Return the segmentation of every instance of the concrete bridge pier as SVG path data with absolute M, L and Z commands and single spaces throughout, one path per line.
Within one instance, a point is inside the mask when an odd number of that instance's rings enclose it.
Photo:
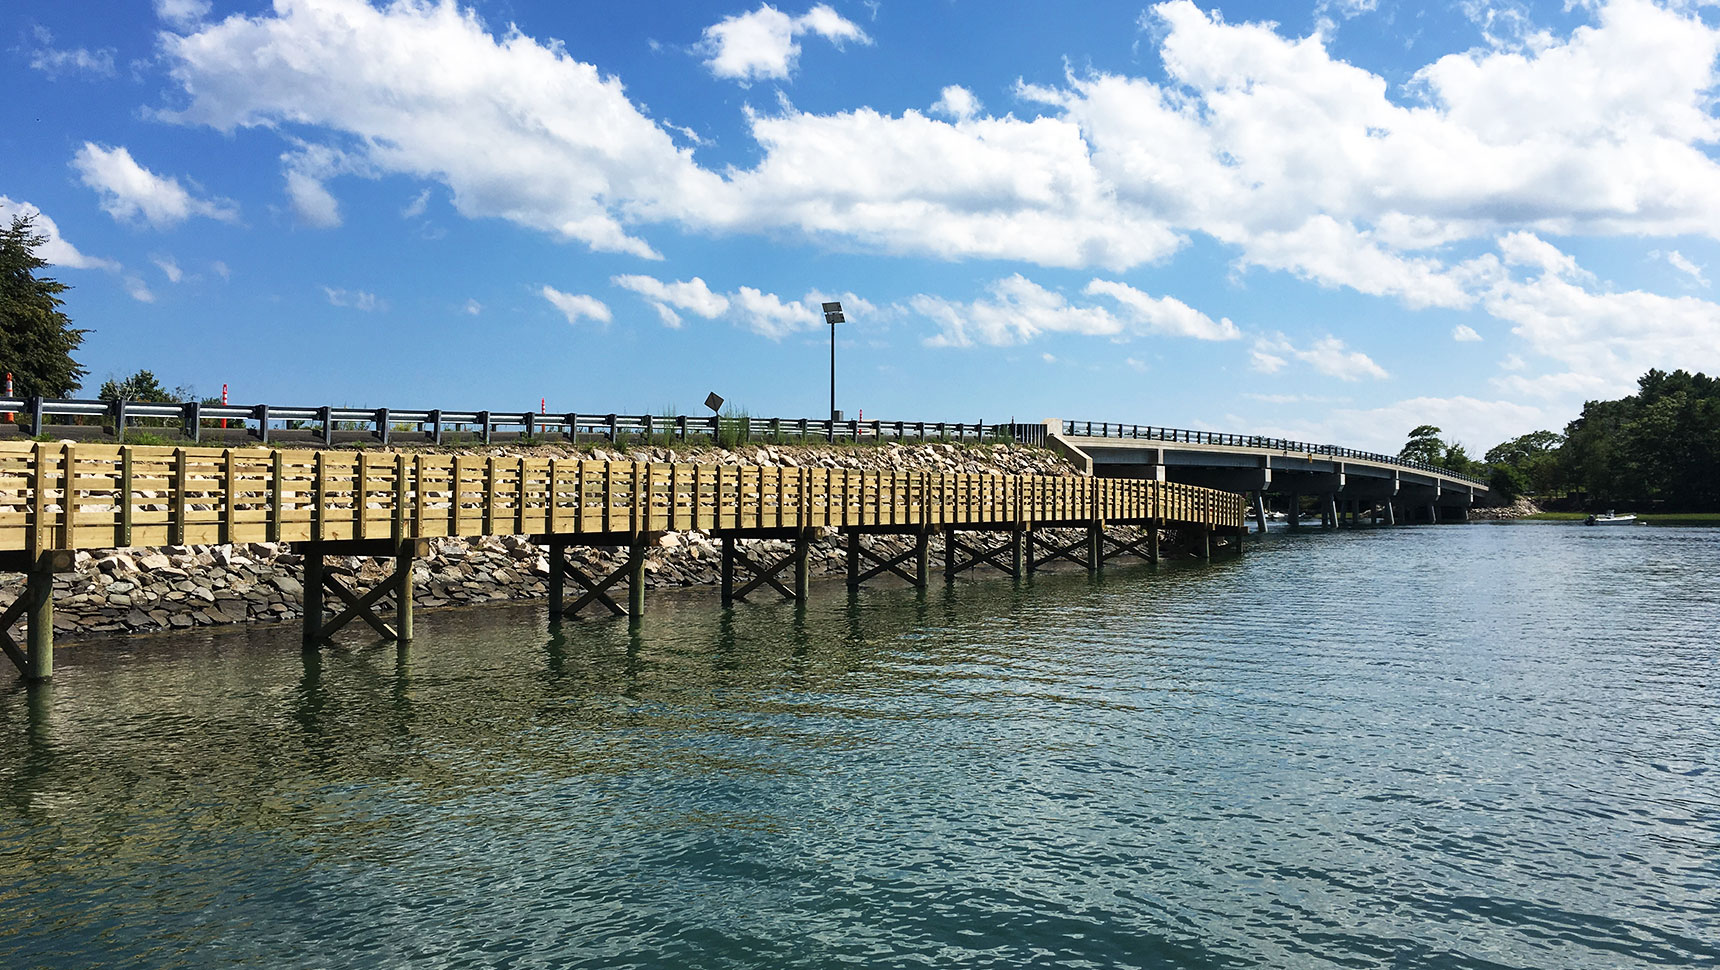
M 1267 530 L 1267 523 L 1264 502 L 1264 492 L 1256 489 L 1252 494 L 1252 509 L 1256 524 L 1258 534 L 1264 535 Z
M 54 670 L 53 610 L 53 578 L 56 573 L 72 571 L 75 554 L 65 550 L 53 550 L 33 556 L 24 551 L 8 554 L 0 561 L 0 570 L 26 573 L 26 585 L 17 600 L 0 615 L 0 647 L 27 682 L 43 682 L 52 678 Z M 10 629 L 21 615 L 26 623 L 25 645 L 21 647 L 10 637 Z
M 1288 525 L 1291 530 L 1300 530 L 1301 498 L 1299 493 L 1293 492 L 1289 494 Z

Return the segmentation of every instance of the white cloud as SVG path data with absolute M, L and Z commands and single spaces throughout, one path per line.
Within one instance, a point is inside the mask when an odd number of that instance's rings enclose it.
M 388 307 L 387 302 L 369 291 L 340 289 L 323 286 L 324 291 L 330 304 L 337 307 L 358 309 L 363 312 L 385 311 Z
M 1168 336 L 1212 340 L 1240 339 L 1241 332 L 1228 318 L 1217 321 L 1172 297 L 1154 297 L 1124 283 L 1094 279 L 1083 289 L 1083 295 L 1107 297 L 1118 305 L 1116 310 L 1099 302 L 1078 303 L 1017 273 L 989 284 L 986 295 L 969 303 L 921 293 L 907 300 L 907 310 L 931 321 L 938 330 L 924 342 L 939 347 L 1000 346 L 1023 344 L 1049 334 L 1076 334 L 1125 341 L 1144 336 Z
M 30 67 L 53 78 L 74 75 L 86 75 L 96 77 L 112 77 L 115 73 L 115 50 L 111 48 L 100 48 L 93 51 L 85 48 L 59 49 L 52 47 L 53 39 L 51 32 L 38 25 L 33 31 L 37 46 L 29 51 Z
M 114 261 L 86 255 L 63 238 L 56 223 L 36 206 L 26 201 L 17 201 L 0 194 L 0 226 L 9 229 L 14 217 L 30 218 L 34 233 L 44 237 L 44 241 L 34 249 L 35 254 L 52 265 L 76 269 L 98 269 L 118 271 L 121 265 Z
M 563 314 L 569 324 L 576 324 L 582 319 L 591 319 L 605 324 L 611 321 L 612 315 L 608 306 L 601 301 L 589 295 L 567 293 L 544 284 L 539 293 Z
M 1087 295 L 1106 295 L 1121 303 L 1129 321 L 1138 324 L 1145 332 L 1215 341 L 1239 339 L 1243 334 L 1227 317 L 1215 322 L 1205 314 L 1172 297 L 1167 296 L 1155 298 L 1126 284 L 1095 279 L 1088 284 L 1084 291 Z
M 943 115 L 957 121 L 962 121 L 976 115 L 983 107 L 978 98 L 967 88 L 957 85 L 951 85 L 944 88 L 938 101 L 933 104 L 930 109 L 933 113 Z
M 146 303 L 155 303 L 155 295 L 141 278 L 135 275 L 125 275 L 121 279 L 128 296 L 139 302 Z
M 1293 359 L 1303 362 L 1323 374 L 1347 381 L 1354 381 L 1363 378 L 1384 379 L 1390 375 L 1364 353 L 1352 350 L 1340 339 L 1330 335 L 1316 341 L 1306 348 L 1298 348 L 1282 332 L 1257 338 L 1251 352 L 1251 365 L 1254 369 L 1268 373 L 1276 372 Z
M 1720 33 L 1687 5 L 1615 0 L 1581 6 L 1592 24 L 1516 47 L 1477 48 L 1420 66 L 1407 90 L 1331 54 L 1324 33 L 1293 38 L 1271 24 L 1231 24 L 1185 0 L 1155 4 L 1149 14 L 1165 73 L 1162 82 L 1099 72 L 1017 89 L 1025 115 L 988 116 L 969 95 L 944 93 L 934 111 L 808 113 L 785 106 L 747 116 L 759 161 L 749 169 L 704 170 L 665 123 L 653 120 L 595 67 L 513 30 L 495 34 L 452 4 L 404 0 L 379 8 L 359 0 L 280 3 L 273 14 L 232 17 L 163 43 L 187 106 L 168 118 L 220 128 L 271 127 L 351 147 L 366 178 L 395 173 L 446 184 L 456 210 L 469 217 L 500 217 L 604 250 L 656 256 L 635 227 L 657 223 L 710 232 L 795 232 L 836 246 L 951 259 L 1004 259 L 1117 273 L 1167 257 L 1198 233 L 1233 249 L 1238 268 L 1279 272 L 1420 307 L 1468 308 L 1502 273 L 1499 257 L 1447 266 L 1439 247 L 1525 232 L 1529 241 L 1565 235 L 1720 235 L 1720 122 L 1711 111 Z M 787 77 L 799 35 L 861 40 L 860 29 L 824 7 L 799 18 L 765 5 L 722 23 L 709 56 L 733 77 Z M 1342 13 L 1366 5 L 1350 0 L 1328 8 Z M 1533 258 L 1530 244 L 1506 255 Z
M 1464 324 L 1458 324 L 1453 328 L 1452 335 L 1453 340 L 1460 342 L 1480 342 L 1484 338 L 1473 328 Z
M 1698 265 L 1677 250 L 1672 250 L 1667 252 L 1651 254 L 1661 257 L 1676 270 L 1690 278 L 1695 285 L 1705 288 L 1709 287 L 1710 283 L 1704 274 L 1704 267 Z
M 156 255 L 151 257 L 151 261 L 158 267 L 170 283 L 176 284 L 182 281 L 184 277 L 183 271 L 171 255 Z
M 429 189 L 425 189 L 415 196 L 402 211 L 402 217 L 406 219 L 414 219 L 420 217 L 426 212 L 431 193 Z
M 317 228 L 335 228 L 343 224 L 338 202 L 322 182 L 311 176 L 299 171 L 290 170 L 285 173 L 286 189 L 294 214 L 304 224 Z
M 101 194 L 101 208 L 117 220 L 144 222 L 157 229 L 170 228 L 196 215 L 230 222 L 238 219 L 237 206 L 229 200 L 197 198 L 180 185 L 177 179 L 158 175 L 138 164 L 125 147 L 106 148 L 86 141 L 74 157 L 72 164 L 84 184 Z
M 479 316 L 483 311 L 483 305 L 474 298 L 469 298 L 462 308 L 462 312 L 470 316 Z
M 729 17 L 705 29 L 700 49 L 709 56 L 705 63 L 714 76 L 746 82 L 771 79 L 787 79 L 796 67 L 801 48 L 796 38 L 809 33 L 818 35 L 838 45 L 847 40 L 870 45 L 870 39 L 860 27 L 842 17 L 831 6 L 819 4 L 800 17 L 793 17 L 764 3 L 755 11 Z
M 184 108 L 161 117 L 228 131 L 243 127 L 291 126 L 296 131 L 326 130 L 350 140 L 363 174 L 403 174 L 448 185 L 455 210 L 469 217 L 496 217 L 586 243 L 593 249 L 654 257 L 651 247 L 625 230 L 619 215 L 637 219 L 692 219 L 683 200 L 724 198 L 721 176 L 702 171 L 668 134 L 629 102 L 619 81 L 569 57 L 559 44 L 537 42 L 515 31 L 493 38 L 473 14 L 450 4 L 399 2 L 380 9 L 360 0 L 281 4 L 273 15 L 233 16 L 186 36 L 165 36 L 164 53 L 187 96 Z M 298 188 L 316 203 L 323 201 L 302 179 Z
M 712 292 L 702 278 L 666 283 L 652 277 L 641 275 L 623 275 L 611 278 L 612 284 L 639 294 L 650 303 L 667 326 L 678 329 L 682 321 L 677 311 L 687 311 L 706 319 L 713 319 L 728 311 L 731 302 L 725 296 Z
M 926 339 L 927 345 L 965 347 L 978 343 L 996 346 L 1020 345 L 1046 333 L 1068 333 L 1113 336 L 1123 332 L 1123 324 L 1104 307 L 1072 305 L 1063 295 L 1016 274 L 990 284 L 990 296 L 966 304 L 923 294 L 909 299 L 910 309 L 937 324 L 939 332 Z
M 724 318 L 736 325 L 772 339 L 780 339 L 790 334 L 824 325 L 820 302 L 838 298 L 843 304 L 850 321 L 875 313 L 875 308 L 867 301 L 851 293 L 836 295 L 810 293 L 799 300 L 785 300 L 777 295 L 743 285 L 729 293 L 714 292 L 701 277 L 669 283 L 644 275 L 624 275 L 611 278 L 612 284 L 640 295 L 652 306 L 668 327 L 679 327 L 683 323 L 680 313 L 685 312 L 709 320 Z
M 1269 419 L 1261 424 L 1258 433 L 1318 443 L 1333 443 L 1395 455 L 1405 443 L 1409 431 L 1420 424 L 1431 424 L 1441 429 L 1443 439 L 1464 444 L 1474 458 L 1495 444 L 1537 429 L 1562 427 L 1570 416 L 1568 412 L 1503 400 L 1486 400 L 1468 396 L 1416 397 L 1373 408 L 1335 408 L 1324 412 L 1318 421 L 1274 425 Z
M 158 17 L 171 26 L 181 29 L 189 29 L 198 25 L 209 14 L 211 7 L 209 0 L 155 0 L 154 8 Z

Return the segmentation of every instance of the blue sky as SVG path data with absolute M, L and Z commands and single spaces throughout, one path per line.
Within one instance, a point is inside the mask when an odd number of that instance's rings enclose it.
M 576 4 L 543 0 L 290 0 L 3 3 L 0 213 L 35 213 L 84 342 L 89 387 L 137 369 L 238 402 L 380 406 L 698 413 L 711 389 L 756 415 L 820 416 L 828 404 L 828 334 L 816 304 L 841 299 L 850 319 L 838 332 L 838 406 L 887 420 L 1091 418 L 1299 437 L 1394 450 L 1412 425 L 1434 422 L 1478 452 L 1516 433 L 1563 426 L 1585 400 L 1621 396 L 1648 367 L 1720 370 L 1720 7 L 1713 0 L 1418 4 L 1360 0 L 1290 3 L 914 2 Z

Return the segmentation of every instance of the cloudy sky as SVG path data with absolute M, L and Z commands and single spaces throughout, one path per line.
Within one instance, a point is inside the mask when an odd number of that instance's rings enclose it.
M 653 0 L 622 5 L 519 0 L 173 0 L 4 4 L 0 133 L 0 213 L 34 213 L 84 343 L 91 384 L 138 369 L 245 403 L 697 413 L 712 389 L 755 415 L 820 416 L 827 406 L 829 335 L 817 304 L 839 299 L 838 406 L 872 419 L 1092 419 L 1265 433 L 1394 450 L 1414 424 L 1437 423 L 1477 451 L 1537 427 L 1560 429 L 1586 399 L 1621 396 L 1648 367 L 1720 370 L 1720 5 L 1713 0 L 1205 3 L 847 0 L 781 5 Z

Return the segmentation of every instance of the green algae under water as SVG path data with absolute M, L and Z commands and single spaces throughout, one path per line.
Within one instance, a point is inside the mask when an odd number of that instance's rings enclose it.
M 1565 967 L 1713 966 L 1720 961 L 1720 605 L 1720 531 L 1500 524 L 1269 537 L 1245 557 L 1197 565 L 968 580 L 931 589 L 816 587 L 811 603 L 716 607 L 712 592 L 654 596 L 645 622 L 549 622 L 541 606 L 423 614 L 410 649 L 361 642 L 303 657 L 293 627 L 65 647 L 52 686 L 0 696 L 0 967 Z

